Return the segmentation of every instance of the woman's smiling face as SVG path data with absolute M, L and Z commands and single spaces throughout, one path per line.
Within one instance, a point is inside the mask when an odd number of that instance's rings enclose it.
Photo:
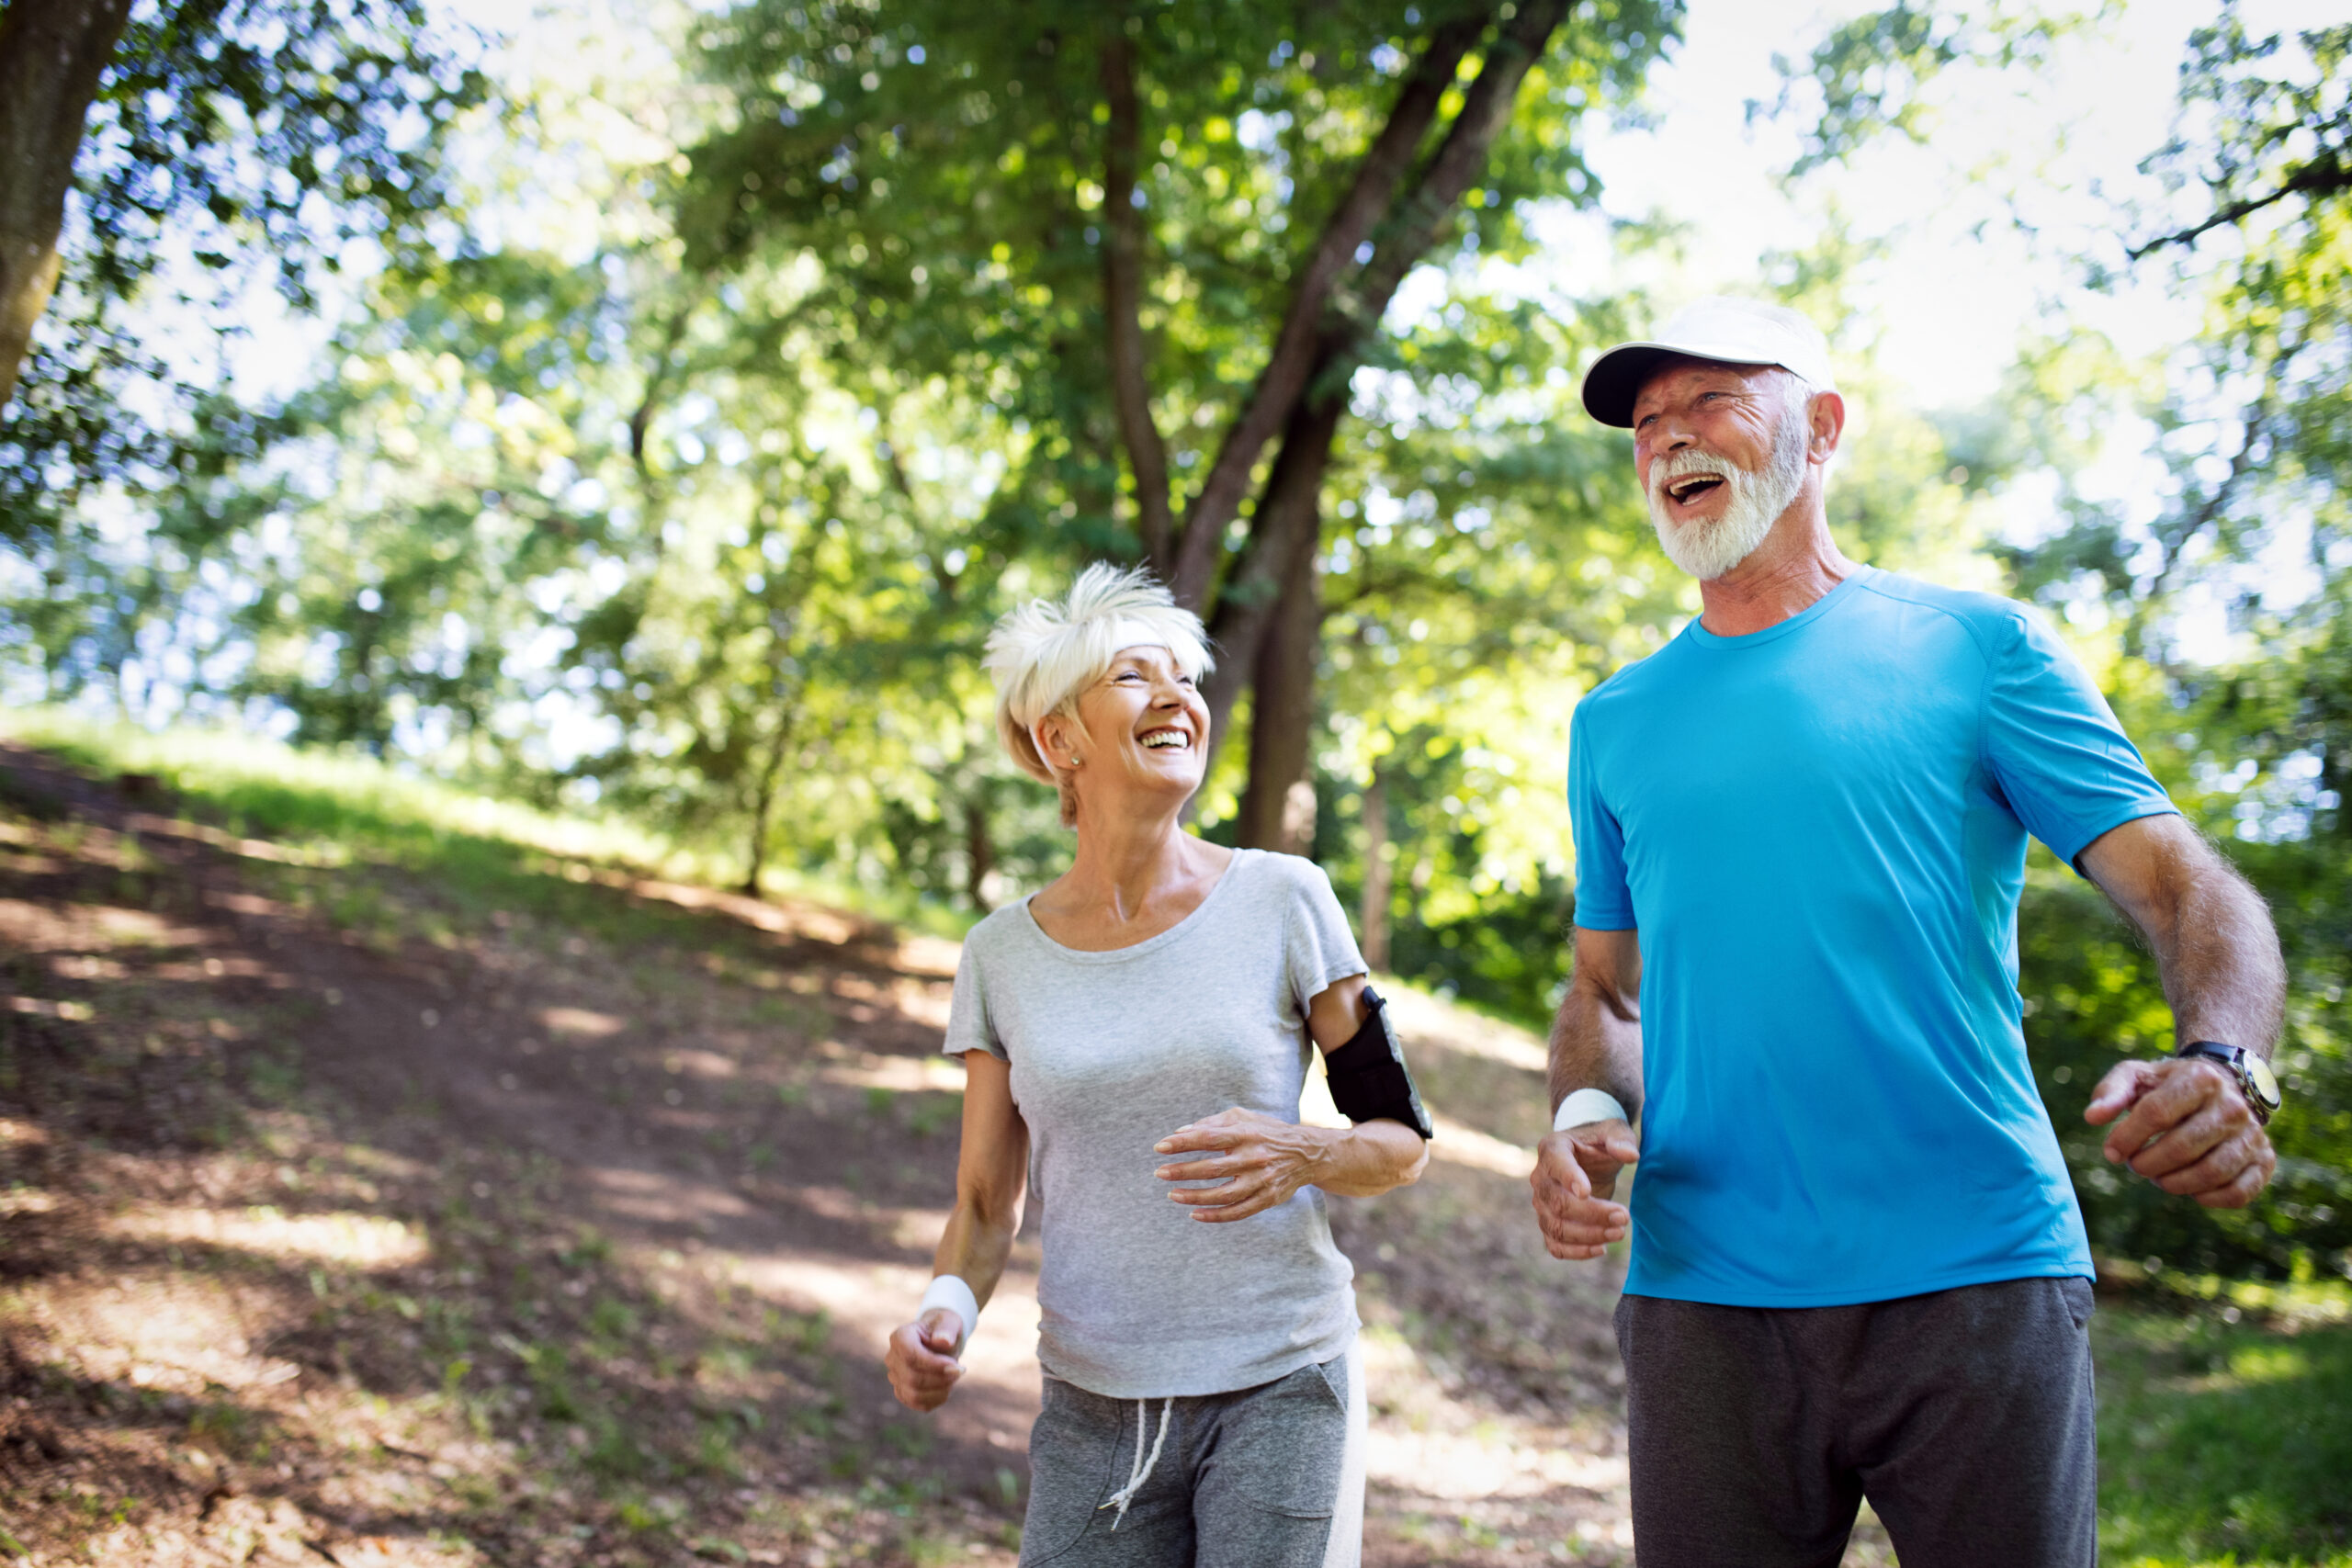
M 1046 722 L 1054 765 L 1066 769 L 1075 755 L 1080 792 L 1115 780 L 1130 781 L 1153 792 L 1177 791 L 1186 798 L 1202 784 L 1205 762 L 1210 715 L 1192 676 L 1185 674 L 1168 648 L 1142 645 L 1119 651 L 1103 674 L 1079 694 L 1077 724 Z

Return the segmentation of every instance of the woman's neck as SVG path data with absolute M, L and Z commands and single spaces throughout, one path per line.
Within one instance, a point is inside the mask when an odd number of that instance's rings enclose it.
M 1068 946 L 1101 951 L 1134 944 L 1173 926 L 1198 907 L 1231 859 L 1232 851 L 1200 840 L 1182 829 L 1180 805 L 1163 815 L 1100 817 L 1080 807 L 1077 852 L 1069 870 L 1030 900 L 1031 914 L 1049 936 Z

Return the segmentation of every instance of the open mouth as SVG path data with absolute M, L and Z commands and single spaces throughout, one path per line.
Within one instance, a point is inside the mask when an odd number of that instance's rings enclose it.
M 1191 736 L 1184 730 L 1173 728 L 1161 728 L 1147 732 L 1139 738 L 1139 743 L 1145 750 L 1189 750 L 1192 741 Z
M 1679 506 L 1691 506 L 1707 494 L 1722 487 L 1726 482 L 1720 475 L 1702 473 L 1677 479 L 1668 483 L 1665 488 L 1668 496 Z

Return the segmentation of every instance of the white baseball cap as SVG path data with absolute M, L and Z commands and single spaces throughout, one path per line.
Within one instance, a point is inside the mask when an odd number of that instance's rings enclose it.
M 1672 316 L 1655 340 L 1620 344 L 1602 354 L 1588 369 L 1580 389 L 1583 405 L 1597 422 L 1622 428 L 1631 427 L 1634 400 L 1657 364 L 1667 356 L 1678 355 L 1730 364 L 1780 367 L 1793 373 L 1817 391 L 1835 389 L 1826 344 L 1820 331 L 1802 314 L 1784 307 L 1736 297 L 1713 297 L 1696 301 Z

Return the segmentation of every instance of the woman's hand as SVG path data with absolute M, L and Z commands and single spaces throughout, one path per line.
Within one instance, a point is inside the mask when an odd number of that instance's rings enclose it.
M 913 1323 L 902 1325 L 890 1335 L 885 1363 L 894 1393 L 902 1404 L 922 1413 L 935 1410 L 946 1401 L 964 1370 L 954 1356 L 964 1323 L 953 1309 L 935 1306 Z
M 1258 1111 L 1235 1108 L 1191 1123 L 1154 1145 L 1157 1154 L 1198 1154 L 1204 1156 L 1161 1166 L 1157 1174 L 1166 1181 L 1217 1179 L 1216 1187 L 1176 1189 L 1170 1194 L 1175 1202 L 1195 1207 L 1197 1221 L 1222 1222 L 1244 1219 L 1286 1201 L 1301 1188 L 1317 1181 L 1334 1168 L 1334 1143 L 1347 1134 L 1339 1131 L 1297 1125 Z

